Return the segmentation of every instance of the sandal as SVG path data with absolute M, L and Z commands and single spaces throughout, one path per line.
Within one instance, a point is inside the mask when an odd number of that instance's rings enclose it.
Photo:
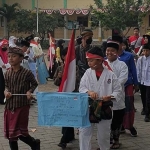
M 66 143 L 60 143 L 57 145 L 63 149 L 65 149 L 67 145 Z
M 120 143 L 113 143 L 113 145 L 109 148 L 112 149 L 119 149 L 120 147 Z

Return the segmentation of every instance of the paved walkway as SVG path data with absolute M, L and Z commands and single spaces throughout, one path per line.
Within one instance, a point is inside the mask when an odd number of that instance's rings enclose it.
M 122 143 L 121 150 L 150 150 L 150 123 L 146 123 L 143 121 L 145 117 L 140 115 L 141 109 L 141 102 L 138 94 L 135 97 L 135 106 L 137 110 L 135 120 L 135 126 L 137 129 L 138 133 L 138 137 L 131 137 L 129 133 L 123 134 L 122 133 L 120 142 Z M 56 145 L 59 143 L 61 135 L 61 128 L 51 127 L 39 127 L 37 124 L 37 104 L 33 104 L 35 105 L 31 106 L 30 113 L 29 130 L 31 135 L 41 140 L 41 150 L 62 150 Z M 0 134 L 0 150 L 10 150 L 8 144 L 8 140 L 4 139 L 3 134 L 3 116 L 4 106 L 0 105 Z M 48 85 L 40 85 L 39 87 L 39 91 L 56 91 L 57 87 L 54 86 L 52 81 L 48 81 Z M 78 135 L 76 135 L 76 139 L 73 143 L 69 143 L 66 149 L 67 150 L 79 150 L 78 145 Z M 26 145 L 20 141 L 18 141 L 20 150 L 30 150 L 30 148 Z M 93 150 L 96 150 L 97 147 L 96 134 L 94 134 L 92 141 Z M 32 129 L 37 129 L 34 133 L 30 130 Z

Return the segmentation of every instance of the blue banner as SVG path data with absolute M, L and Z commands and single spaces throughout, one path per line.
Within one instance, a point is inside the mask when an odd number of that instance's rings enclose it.
M 88 95 L 85 93 L 68 93 L 64 92 L 60 93 L 56 92 L 50 93 L 43 92 L 39 92 L 38 94 L 37 92 L 38 108 L 38 125 L 43 126 L 50 126 L 69 127 L 86 127 L 90 126 L 89 117 L 89 112 Z

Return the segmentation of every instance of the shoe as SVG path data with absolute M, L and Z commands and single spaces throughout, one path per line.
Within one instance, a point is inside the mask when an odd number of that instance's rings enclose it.
M 145 121 L 146 122 L 150 122 L 150 117 L 149 116 L 145 116 L 144 122 Z
M 130 133 L 132 137 L 137 137 L 138 134 L 135 128 L 133 126 L 130 130 Z
M 109 148 L 112 149 L 119 149 L 120 147 L 120 143 L 113 143 L 111 147 Z
M 146 113 L 144 109 L 142 109 L 141 114 L 141 115 L 145 115 Z
M 64 149 L 65 147 L 66 149 L 67 144 L 65 143 L 59 143 L 58 146 Z
M 40 140 L 39 139 L 35 139 L 36 145 L 36 150 L 40 150 Z

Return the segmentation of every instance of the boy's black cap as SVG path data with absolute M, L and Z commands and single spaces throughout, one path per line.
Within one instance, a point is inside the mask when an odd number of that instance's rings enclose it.
M 29 42 L 30 40 L 34 39 L 34 38 L 33 34 L 29 36 L 24 39 Z
M 150 51 L 150 45 L 148 44 L 144 44 L 143 47 L 143 49 L 149 49 Z
M 111 47 L 117 49 L 115 50 L 119 50 L 119 44 L 117 42 L 113 41 L 108 41 L 107 43 L 107 47 Z
M 123 44 L 123 37 L 119 35 L 115 35 L 113 36 L 112 37 L 112 41 L 115 41 L 121 44 L 122 42 Z
M 143 35 L 143 38 L 147 37 L 148 39 L 149 40 L 150 40 L 150 32 L 147 32 L 147 33 Z M 149 41 L 149 42 L 150 42 L 150 41 Z
M 24 40 L 21 41 L 21 46 L 23 46 L 30 47 L 30 43 L 28 41 Z
M 98 56 L 104 57 L 102 49 L 99 47 L 95 46 L 93 47 L 89 50 L 86 52 L 93 54 L 100 55 Z

